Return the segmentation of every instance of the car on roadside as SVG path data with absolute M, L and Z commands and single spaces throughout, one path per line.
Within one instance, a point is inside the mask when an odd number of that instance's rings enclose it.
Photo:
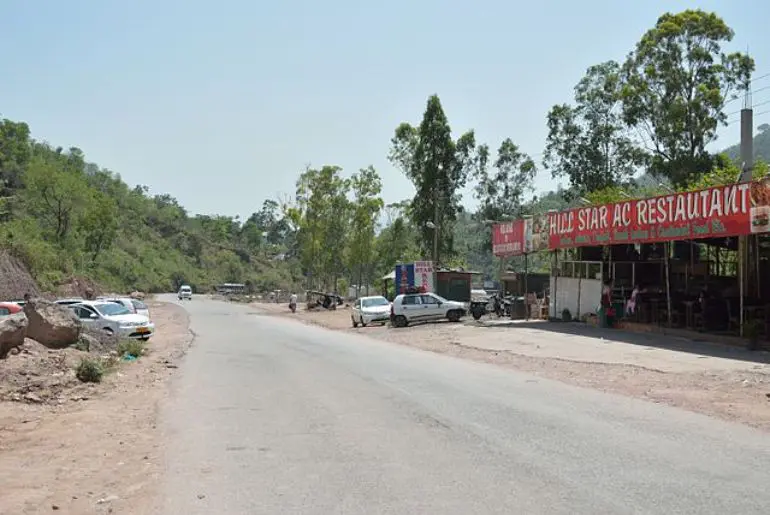
M 17 303 L 13 302 L 0 302 L 0 316 L 5 316 L 18 313 L 23 311 L 23 307 Z
M 398 295 L 394 300 L 391 307 L 391 323 L 396 327 L 405 327 L 411 323 L 418 322 L 434 322 L 446 319 L 452 322 L 458 322 L 467 312 L 466 306 L 462 302 L 451 301 L 431 292 L 425 293 L 411 293 Z
M 351 321 L 354 328 L 360 325 L 364 327 L 369 324 L 374 322 L 385 324 L 390 320 L 390 312 L 391 310 L 390 303 L 384 296 L 367 296 L 356 299 L 351 310 Z
M 155 327 L 148 317 L 131 312 L 128 308 L 118 303 L 98 300 L 94 301 L 84 301 L 80 303 L 67 305 L 75 314 L 84 326 L 123 338 L 147 340 L 155 333 Z
M 143 302 L 139 300 L 128 297 L 99 297 L 98 300 L 117 303 L 125 307 L 133 313 L 145 316 L 149 319 L 150 318 L 150 312 L 148 306 Z
M 65 306 L 67 306 L 84 302 L 87 299 L 79 298 L 64 298 L 62 299 L 58 299 L 54 301 L 54 303 Z
M 181 286 L 178 292 L 178 300 L 191 300 L 192 296 L 192 288 L 188 285 L 185 285 Z

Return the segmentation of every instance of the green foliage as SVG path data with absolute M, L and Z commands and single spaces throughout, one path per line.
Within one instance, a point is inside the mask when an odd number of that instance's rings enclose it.
M 715 140 L 718 125 L 726 121 L 725 104 L 737 91 L 746 87 L 754 68 L 754 61 L 744 53 L 723 53 L 722 45 L 731 41 L 735 33 L 718 15 L 700 10 L 687 10 L 677 14 L 666 13 L 659 18 L 655 26 L 644 35 L 628 58 L 623 68 L 624 83 L 622 94 L 624 120 L 643 134 L 652 155 L 651 170 L 657 176 L 669 178 L 676 186 L 686 185 L 713 167 L 712 158 L 705 148 Z
M 398 126 L 391 141 L 390 161 L 402 170 L 415 186 L 416 192 L 409 210 L 410 217 L 419 233 L 418 244 L 424 255 L 431 255 L 434 262 L 442 263 L 441 256 L 451 257 L 453 253 L 453 237 L 452 226 L 461 210 L 461 190 L 465 185 L 470 172 L 479 166 L 479 160 L 485 158 L 484 154 L 477 152 L 474 131 L 465 132 L 456 142 L 452 139 L 450 126 L 437 95 L 433 95 L 428 100 L 421 124 L 416 128 L 405 122 Z M 438 247 L 433 249 L 434 231 L 438 231 Z
M 615 186 L 630 178 L 646 162 L 646 154 L 631 136 L 621 117 L 619 110 L 623 85 L 619 63 L 609 61 L 589 68 L 575 88 L 575 105 L 554 105 L 547 116 L 548 133 L 544 155 L 544 164 L 551 170 L 554 177 L 567 177 L 572 187 L 568 195 L 576 197 L 592 191 Z
M 138 358 L 144 355 L 145 347 L 145 343 L 139 340 L 126 339 L 128 340 L 123 340 L 118 343 L 117 350 L 118 355 L 122 357 L 128 356 L 132 356 Z
M 235 218 L 220 216 L 189 216 L 174 198 L 168 195 L 150 195 L 146 186 L 131 188 L 115 173 L 86 162 L 83 153 L 75 147 L 67 151 L 31 140 L 27 125 L 3 119 L 0 123 L 0 174 L 3 198 L 0 204 L 0 246 L 8 249 L 23 261 L 44 291 L 52 291 L 75 276 L 87 276 L 113 291 L 141 290 L 151 292 L 176 290 L 182 283 L 192 284 L 197 290 L 205 290 L 221 282 L 243 282 L 261 289 L 289 289 L 298 282 L 299 271 L 293 261 L 293 233 L 274 201 L 266 201 L 260 212 L 253 214 L 243 225 Z
M 81 382 L 96 383 L 101 382 L 105 372 L 105 368 L 100 359 L 92 358 L 82 358 L 77 366 L 75 371 L 76 376 Z
M 497 152 L 497 158 L 494 165 L 496 171 L 493 175 L 488 172 L 486 165 L 488 150 L 484 144 L 479 149 L 479 166 L 473 175 L 476 180 L 475 193 L 480 202 L 478 216 L 483 220 L 500 220 L 516 218 L 521 215 L 521 207 L 524 195 L 532 191 L 536 168 L 534 161 L 527 155 L 521 152 L 517 146 L 508 138 L 502 142 Z

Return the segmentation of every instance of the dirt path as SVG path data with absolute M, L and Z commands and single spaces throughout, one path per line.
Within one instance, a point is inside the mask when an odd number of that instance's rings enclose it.
M 579 337 L 562 328 L 556 332 L 555 324 L 544 323 L 543 329 L 520 330 L 512 327 L 495 329 L 482 328 L 473 323 L 457 324 L 444 323 L 419 325 L 402 329 L 378 326 L 355 329 L 351 327 L 349 310 L 309 312 L 301 310 L 292 316 L 285 305 L 253 304 L 255 308 L 279 316 L 293 317 L 304 322 L 346 332 L 355 332 L 386 341 L 481 362 L 490 363 L 575 385 L 666 404 L 770 431 L 770 370 L 766 353 L 756 353 L 756 362 L 717 357 L 717 348 L 713 347 L 714 355 L 700 355 L 707 347 L 696 352 L 680 341 L 674 344 L 685 352 L 665 351 L 668 342 L 657 342 L 654 336 L 646 336 L 648 345 L 641 338 L 634 344 L 604 339 Z M 636 358 L 643 350 L 648 352 L 643 361 Z M 697 360 L 700 364 L 696 371 L 692 363 Z M 564 353 L 565 343 L 573 348 Z M 677 366 L 682 362 L 689 366 Z M 745 359 L 747 352 L 740 355 Z
M 184 354 L 192 340 L 186 313 L 181 307 L 170 304 L 150 303 L 157 334 L 149 342 L 147 355 L 134 362 L 123 363 L 100 384 L 79 386 L 50 403 L 29 404 L 18 402 L 0 402 L 0 475 L 3 479 L 0 488 L 0 513 L 17 514 L 59 513 L 70 514 L 114 513 L 137 514 L 150 513 L 155 497 L 155 488 L 163 466 L 162 450 L 155 427 L 157 405 L 167 392 L 167 381 L 174 370 L 176 361 Z

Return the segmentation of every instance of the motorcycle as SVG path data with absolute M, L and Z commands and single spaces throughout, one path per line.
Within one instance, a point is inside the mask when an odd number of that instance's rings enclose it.
M 295 313 L 296 311 L 296 303 L 292 302 L 290 302 L 289 305 L 289 307 L 292 313 Z

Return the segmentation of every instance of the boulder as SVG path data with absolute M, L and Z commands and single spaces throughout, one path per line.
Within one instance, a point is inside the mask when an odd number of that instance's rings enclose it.
M 13 314 L 0 317 L 0 359 L 6 358 L 11 349 L 17 348 L 23 344 L 28 324 L 28 320 L 24 312 Z
M 77 342 L 80 333 L 81 323 L 74 313 L 68 308 L 43 299 L 34 299 L 24 304 L 24 312 L 28 320 L 27 337 L 35 340 L 48 348 L 62 348 L 67 347 Z
M 141 300 L 142 300 L 146 297 L 145 296 L 144 292 L 136 291 L 134 291 L 130 293 L 130 297 L 134 299 Z

